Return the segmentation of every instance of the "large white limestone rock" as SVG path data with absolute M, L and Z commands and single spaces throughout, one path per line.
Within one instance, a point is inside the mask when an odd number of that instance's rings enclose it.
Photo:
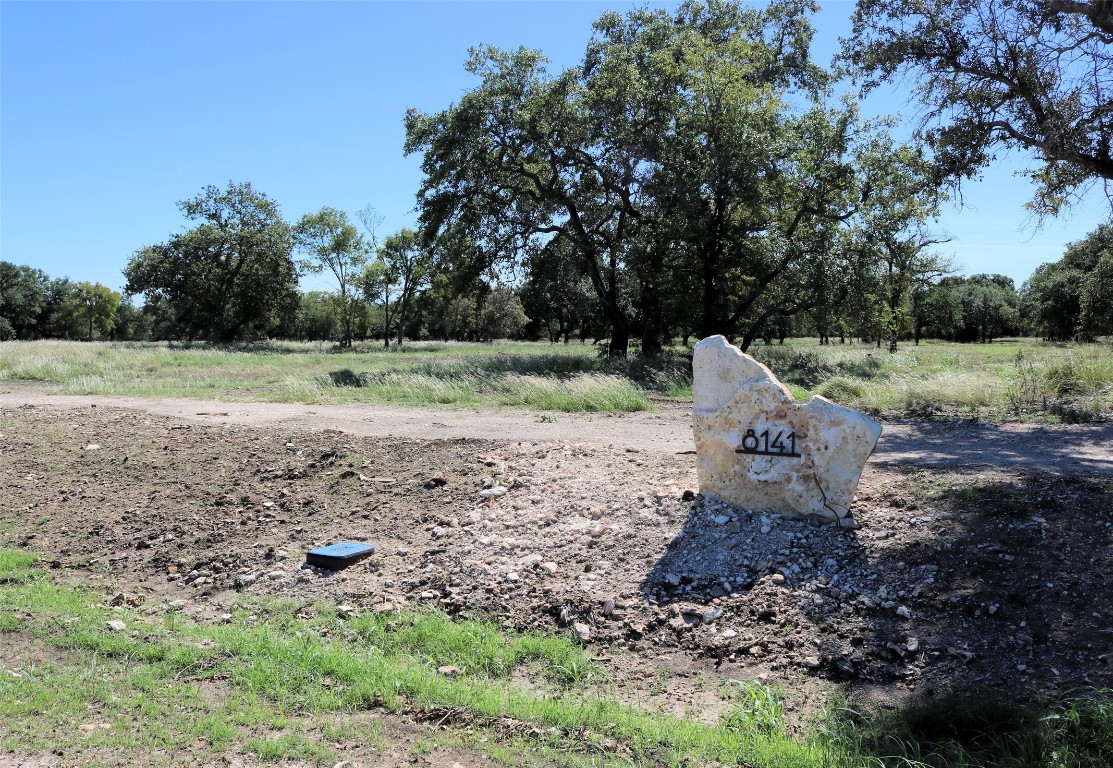
M 864 466 L 881 433 L 881 426 L 864 414 L 817 396 L 798 402 L 766 367 L 727 342 L 723 336 L 712 336 L 697 343 L 694 355 L 694 434 L 697 453 L 697 471 L 701 493 L 756 512 L 773 512 L 802 517 L 819 516 L 849 525 L 851 503 Z

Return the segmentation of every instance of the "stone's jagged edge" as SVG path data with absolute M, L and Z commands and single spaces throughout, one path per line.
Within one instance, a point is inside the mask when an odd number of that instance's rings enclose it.
M 715 396 L 712 402 L 717 402 L 716 406 L 697 410 L 705 414 L 712 414 L 717 412 L 730 402 L 742 387 L 751 382 L 764 381 L 778 388 L 787 402 L 796 402 L 790 390 L 779 381 L 768 367 L 743 352 L 735 346 L 729 343 L 723 335 L 717 335 L 703 339 L 695 345 L 693 359 L 693 372 L 695 373 L 697 359 L 704 359 L 709 353 L 727 357 L 721 370 L 733 372 L 737 369 L 737 375 L 732 375 L 730 382 L 709 382 L 694 378 L 693 383 L 693 400 L 696 408 L 703 398 L 710 396 L 710 384 L 720 383 L 727 394 L 724 399 L 721 395 Z
M 754 511 L 785 514 L 789 516 L 826 518 L 843 525 L 853 525 L 849 509 L 865 463 L 874 448 L 883 428 L 864 414 L 816 395 L 799 402 L 768 368 L 729 343 L 723 336 L 712 336 L 697 343 L 693 360 L 693 427 L 697 450 L 697 470 L 702 494 Z M 735 451 L 744 433 L 751 436 L 764 425 L 767 433 L 780 426 L 805 440 L 798 454 L 760 454 L 772 463 L 754 464 L 760 457 Z
M 881 425 L 864 414 L 834 402 L 820 395 L 813 395 L 806 400 L 798 402 L 798 406 L 813 414 L 817 418 L 838 416 L 844 418 L 858 418 L 858 425 L 867 431 L 863 436 L 864 444 L 868 444 L 868 449 L 861 452 L 861 461 L 856 461 L 857 469 L 853 474 L 852 487 L 856 488 L 867 460 L 875 448 L 883 429 Z M 852 525 L 853 521 L 850 512 L 853 496 L 844 505 L 831 501 L 817 473 L 813 473 L 813 479 L 823 498 L 823 504 L 835 514 L 840 525 Z

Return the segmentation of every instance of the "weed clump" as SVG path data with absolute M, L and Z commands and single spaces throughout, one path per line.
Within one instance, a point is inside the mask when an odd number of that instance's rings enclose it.
M 971 768 L 1042 766 L 1085 768 L 1105 768 L 1113 763 L 1113 698 L 1108 690 L 1076 691 L 1053 701 L 1021 704 L 987 692 L 953 692 L 932 700 L 921 700 L 893 711 L 861 713 L 845 708 L 836 713 L 834 731 L 847 747 L 878 760 L 879 764 L 936 767 L 963 766 Z
M 835 402 L 845 404 L 853 401 L 865 394 L 865 387 L 860 383 L 844 377 L 839 376 L 826 381 L 817 388 L 817 393 Z

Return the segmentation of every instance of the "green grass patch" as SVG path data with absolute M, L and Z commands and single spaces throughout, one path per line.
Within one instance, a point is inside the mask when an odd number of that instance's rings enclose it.
M 616 700 L 590 694 L 586 685 L 599 671 L 567 638 L 501 632 L 491 625 L 475 621 L 453 621 L 442 615 L 388 614 L 343 620 L 322 607 L 313 618 L 299 618 L 287 604 L 264 604 L 240 608 L 231 624 L 204 625 L 171 615 L 153 619 L 102 606 L 95 594 L 54 585 L 41 573 L 9 579 L 10 574 L 26 574 L 27 555 L 5 553 L 0 609 L 33 616 L 18 632 L 68 655 L 67 663 L 27 664 L 0 678 L 0 748 L 28 753 L 49 743 L 72 751 L 95 747 L 140 760 L 160 750 L 185 750 L 202 755 L 237 747 L 264 760 L 304 760 L 324 765 L 336 756 L 316 719 L 373 709 L 446 712 L 473 723 L 529 722 L 545 735 L 532 740 L 565 751 L 571 764 L 617 745 L 638 764 L 680 765 L 686 760 L 735 765 L 794 766 L 830 765 L 831 745 L 786 736 L 778 729 L 747 727 L 737 719 L 715 726 L 631 707 Z M 510 672 L 525 667 L 542 682 L 526 690 L 509 681 Z M 126 631 L 113 630 L 106 623 L 114 618 L 126 622 Z
M 166 396 L 311 403 L 375 402 L 419 406 L 477 407 L 502 406 L 544 411 L 623 412 L 652 409 L 655 399 L 691 400 L 691 349 L 672 348 L 659 357 L 601 358 L 595 346 L 536 343 L 469 344 L 419 342 L 388 350 L 372 345 L 343 350 L 324 344 L 283 342 L 215 347 L 206 344 L 39 342 L 0 342 L 0 380 L 44 381 L 57 393 L 145 396 Z M 1113 346 L 1107 344 L 1050 344 L 1031 339 L 1001 340 L 992 344 L 904 343 L 895 355 L 868 345 L 817 345 L 814 340 L 795 339 L 784 345 L 756 346 L 749 350 L 801 398 L 816 393 L 859 410 L 890 417 L 949 416 L 1072 422 L 1113 418 Z
M 1113 691 L 1087 690 L 1036 703 L 1023 704 L 981 693 L 953 692 L 931 700 L 921 700 L 893 711 L 864 714 L 843 710 L 841 736 L 850 747 L 876 758 L 878 765 L 1015 768 L 1043 767 L 1048 768 L 1096 768 L 1113 765 Z
M 0 584 L 24 583 L 41 574 L 32 568 L 37 561 L 37 556 L 31 553 L 17 550 L 0 549 Z
M 517 343 L 513 344 L 417 343 L 389 350 L 374 345 L 341 350 L 318 344 L 282 343 L 213 347 L 206 344 L 186 345 L 167 343 L 95 343 L 43 341 L 0 343 L 0 379 L 49 382 L 57 393 L 163 397 L 168 396 L 316 403 L 374 402 L 427 406 L 445 405 L 458 407 L 509 406 L 543 410 L 620 412 L 652 409 L 651 397 L 690 396 L 690 364 L 685 356 L 676 354 L 651 360 L 632 358 L 619 360 L 600 357 L 592 346 Z
M 878 415 L 896 417 L 920 417 L 941 416 L 1070 423 L 1113 419 L 1113 346 L 1106 344 L 1051 344 L 1032 339 L 1008 339 L 989 344 L 958 344 L 930 341 L 919 345 L 903 344 L 895 354 L 869 346 L 852 345 L 819 346 L 809 340 L 795 340 L 783 346 L 756 346 L 750 352 L 797 392 L 796 387 L 814 392 L 845 405 Z
M 719 722 L 711 724 L 646 710 L 594 693 L 602 671 L 569 638 L 503 631 L 481 620 L 455 621 L 441 614 L 390 613 L 340 618 L 332 605 L 319 604 L 309 617 L 289 603 L 261 602 L 240 606 L 230 623 L 203 624 L 172 613 L 141 616 L 127 610 L 107 608 L 96 593 L 54 585 L 29 554 L 0 549 L 0 615 L 29 617 L 8 629 L 6 637 L 53 653 L 6 658 L 0 668 L 0 750 L 26 755 L 48 748 L 120 762 L 147 762 L 178 753 L 203 758 L 237 750 L 263 761 L 301 761 L 328 766 L 349 753 L 353 737 L 373 751 L 386 748 L 380 730 L 366 718 L 378 710 L 403 711 L 469 727 L 454 737 L 464 744 L 479 731 L 487 735 L 482 747 L 491 759 L 514 765 L 527 753 L 565 764 L 807 766 L 1107 766 L 1113 758 L 1113 701 L 1108 692 L 1088 691 L 1033 707 L 1000 699 L 948 698 L 869 716 L 842 709 L 807 732 L 792 732 L 785 724 L 782 693 L 754 681 L 729 682 Z M 534 681 L 527 690 L 511 681 L 524 672 Z M 415 744 L 417 751 L 437 749 L 439 739 Z M 125 630 L 110 628 L 109 620 L 124 621 Z M 510 722 L 531 726 L 502 730 Z

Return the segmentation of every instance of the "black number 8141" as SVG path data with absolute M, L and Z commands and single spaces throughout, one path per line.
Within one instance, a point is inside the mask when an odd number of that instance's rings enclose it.
M 767 429 L 758 434 L 751 428 L 746 431 L 740 447 L 736 448 L 736 453 L 752 455 L 760 455 L 780 457 L 802 457 L 797 450 L 797 437 L 794 431 L 785 436 L 784 430 L 777 431 L 775 436 L 771 436 L 771 430 Z

